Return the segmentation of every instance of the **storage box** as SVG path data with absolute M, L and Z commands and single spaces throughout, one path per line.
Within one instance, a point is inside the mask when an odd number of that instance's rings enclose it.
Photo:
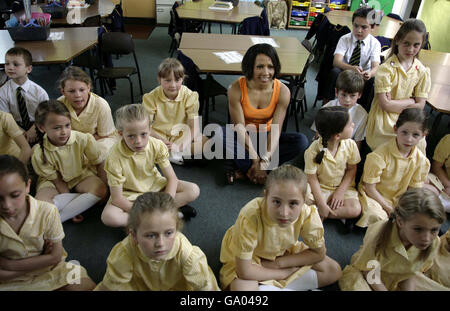
M 42 41 L 46 40 L 49 36 L 50 32 L 50 28 L 49 26 L 45 27 L 28 27 L 18 26 L 20 27 L 7 28 L 8 31 L 13 41 Z

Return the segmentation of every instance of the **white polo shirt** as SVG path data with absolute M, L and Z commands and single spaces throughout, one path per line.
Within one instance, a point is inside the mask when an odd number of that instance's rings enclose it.
M 11 113 L 15 121 L 19 123 L 22 121 L 16 97 L 16 90 L 19 86 L 22 87 L 22 94 L 25 100 L 30 120 L 34 122 L 35 116 L 35 111 L 37 107 L 40 102 L 45 101 L 49 99 L 47 92 L 40 86 L 34 82 L 28 79 L 24 84 L 20 86 L 10 79 L 0 88 L 0 110 Z
M 360 47 L 361 47 L 360 65 L 364 71 L 371 69 L 371 62 L 376 62 L 380 63 L 381 45 L 380 43 L 373 35 L 369 34 L 362 42 Z M 337 45 L 335 50 L 334 55 L 339 54 L 344 56 L 343 61 L 348 64 L 352 55 L 354 49 L 357 45 L 357 40 L 352 33 L 348 33 L 340 38 Z
M 364 140 L 365 137 L 368 114 L 364 108 L 361 105 L 357 104 L 349 109 L 348 110 L 354 124 L 354 129 L 352 139 L 358 142 Z M 327 107 L 342 106 L 337 98 L 327 103 L 327 104 L 321 107 Z M 311 127 L 312 131 L 317 131 L 314 121 Z

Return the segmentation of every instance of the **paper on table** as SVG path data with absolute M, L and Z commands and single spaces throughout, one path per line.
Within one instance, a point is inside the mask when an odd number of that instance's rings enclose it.
M 235 51 L 231 51 L 227 52 L 214 52 L 214 54 L 220 58 L 226 63 L 228 64 L 233 63 L 241 63 L 243 58 L 243 57 L 239 52 Z
M 253 43 L 254 44 L 258 44 L 265 43 L 269 44 L 274 47 L 279 47 L 279 46 L 272 38 L 268 38 L 252 37 L 251 39 Z
M 64 32 L 51 32 L 48 38 L 48 40 L 56 41 L 57 40 L 64 40 Z

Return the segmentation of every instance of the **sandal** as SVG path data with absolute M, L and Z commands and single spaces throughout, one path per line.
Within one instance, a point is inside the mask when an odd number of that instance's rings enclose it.
M 84 217 L 80 214 L 72 218 L 72 222 L 76 224 L 81 223 L 84 219 Z

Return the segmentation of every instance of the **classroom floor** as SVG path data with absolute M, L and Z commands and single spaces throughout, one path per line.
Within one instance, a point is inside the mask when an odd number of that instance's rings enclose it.
M 196 183 L 201 191 L 199 198 L 191 204 L 199 211 L 197 217 L 186 223 L 183 232 L 192 243 L 200 247 L 206 255 L 209 263 L 218 280 L 221 265 L 219 260 L 221 241 L 226 230 L 234 223 L 241 208 L 252 199 L 262 195 L 262 187 L 254 185 L 247 181 L 239 181 L 232 186 L 226 185 L 222 160 L 210 160 L 202 167 L 191 167 L 173 166 L 178 178 Z M 100 222 L 101 206 L 96 206 L 84 213 L 85 221 L 77 225 L 69 221 L 63 224 L 66 236 L 63 243 L 70 259 L 79 261 L 87 270 L 94 282 L 101 282 L 106 269 L 106 260 L 112 247 L 126 236 L 124 230 L 109 228 Z M 171 40 L 167 32 L 167 27 L 155 27 L 147 39 L 134 38 L 138 58 L 142 73 L 144 92 L 148 92 L 157 86 L 156 74 L 159 63 L 167 57 Z M 326 220 L 324 224 L 327 255 L 335 260 L 344 268 L 350 261 L 351 257 L 360 247 L 364 234 L 363 229 L 345 235 L 342 222 L 338 220 Z M 300 119 L 300 132 L 304 133 L 311 140 L 314 133 L 309 129 L 318 107 L 313 108 L 317 88 L 316 77 L 318 65 L 313 63 L 307 75 L 306 94 L 308 109 L 304 119 Z M 52 98 L 60 96 L 56 85 L 56 81 L 61 71 L 61 66 L 43 66 L 34 68 L 30 78 L 45 88 Z M 108 95 L 104 97 L 110 104 L 113 112 L 120 106 L 130 103 L 130 98 L 128 82 L 119 80 L 114 96 Z M 209 122 L 224 125 L 227 119 L 227 102 L 224 96 L 217 97 L 215 111 L 210 111 Z M 300 42 L 304 39 L 307 31 L 297 30 L 283 30 L 271 29 L 271 36 L 286 36 L 297 37 Z M 223 86 L 227 86 L 239 76 L 213 75 Z M 448 117 L 444 117 L 441 122 L 441 126 L 435 138 L 443 136 L 448 130 Z M 124 56 L 117 59 L 113 56 L 113 61 L 116 65 L 132 63 L 132 57 Z M 134 78 L 135 102 L 141 102 L 137 79 Z M 289 120 L 288 131 L 295 131 L 294 119 L 292 115 Z M 442 228 L 445 232 L 450 226 L 448 219 Z M 327 290 L 339 290 L 336 284 L 325 289 Z M 231 28 L 224 26 L 223 33 L 231 33 Z M 213 33 L 219 33 L 218 25 L 213 25 Z

